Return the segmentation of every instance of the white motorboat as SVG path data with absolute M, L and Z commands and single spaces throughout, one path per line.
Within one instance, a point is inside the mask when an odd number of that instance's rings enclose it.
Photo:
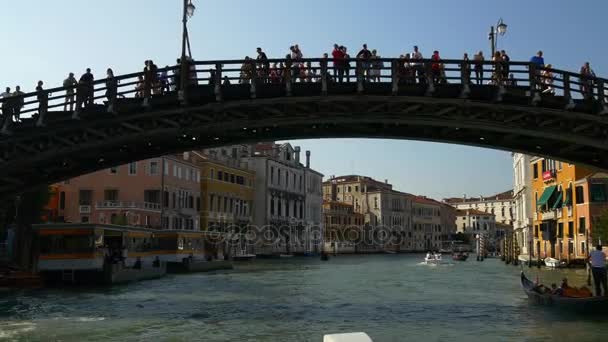
M 544 261 L 545 265 L 550 268 L 558 268 L 564 266 L 565 264 L 564 262 L 560 262 L 558 259 L 547 257 L 549 258 L 545 258 Z
M 439 253 L 427 253 L 426 257 L 425 258 L 425 263 L 427 264 L 436 265 L 440 263 L 441 263 L 442 257 L 443 256 Z
M 292 258 L 295 256 L 292 254 L 280 254 L 279 257 L 282 258 Z
M 365 333 L 361 332 L 355 333 L 333 334 L 324 335 L 323 342 L 373 342 L 371 338 Z

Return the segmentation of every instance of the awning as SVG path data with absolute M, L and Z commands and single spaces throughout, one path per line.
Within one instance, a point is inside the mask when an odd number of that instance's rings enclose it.
M 539 206 L 546 205 L 548 201 L 553 194 L 557 187 L 558 186 L 551 186 L 546 188 L 540 198 L 537 202 L 537 206 Z
M 553 205 L 552 209 L 557 209 L 562 208 L 562 202 L 563 194 L 561 191 L 559 192 L 554 205 Z

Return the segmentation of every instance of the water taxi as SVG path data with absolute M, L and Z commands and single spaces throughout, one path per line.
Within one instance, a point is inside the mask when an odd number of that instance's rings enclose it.
M 38 250 L 35 256 L 38 271 L 48 280 L 75 283 L 107 283 L 111 284 L 163 277 L 167 271 L 167 266 L 174 271 L 199 271 L 221 266 L 208 261 L 204 256 L 204 240 L 207 232 L 161 231 L 141 228 L 110 225 L 88 224 L 43 224 L 33 226 L 37 240 Z

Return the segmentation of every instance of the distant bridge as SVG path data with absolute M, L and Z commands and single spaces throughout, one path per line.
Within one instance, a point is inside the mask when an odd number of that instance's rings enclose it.
M 368 78 L 366 64 L 359 60 L 350 60 L 349 80 L 334 78 L 334 67 L 331 59 L 305 59 L 301 63 L 310 63 L 311 72 L 300 78 L 301 70 L 292 67 L 289 76 L 279 77 L 254 61 L 214 61 L 196 62 L 183 67 L 190 70 L 183 89 L 176 91 L 172 72 L 179 72 L 180 66 L 168 67 L 170 91 L 141 98 L 131 97 L 143 91 L 137 88 L 139 73 L 118 76 L 117 97 L 109 114 L 106 98 L 106 79 L 94 82 L 94 102 L 76 113 L 62 111 L 67 89 L 62 87 L 24 95 L 21 115 L 29 116 L 17 124 L 10 114 L 3 116 L 3 133 L 0 137 L 0 197 L 11 195 L 41 184 L 48 184 L 105 168 L 147 158 L 193 149 L 240 143 L 287 139 L 352 137 L 409 139 L 453 143 L 529 153 L 608 170 L 608 128 L 606 79 L 585 77 L 568 71 L 540 69 L 528 62 L 509 62 L 508 67 L 515 80 L 506 80 L 501 72 L 508 64 L 501 64 L 497 75 L 494 63 L 484 62 L 483 86 L 476 84 L 473 62 L 457 60 L 423 61 L 406 69 L 401 59 L 378 59 L 383 63 L 376 83 Z M 41 108 L 39 99 L 48 98 L 48 109 Z M 291 62 L 286 60 L 270 60 L 270 64 Z

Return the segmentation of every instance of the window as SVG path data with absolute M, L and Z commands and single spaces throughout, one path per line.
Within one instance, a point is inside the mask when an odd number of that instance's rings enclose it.
M 217 177 L 217 179 L 221 181 L 222 179 L 223 181 L 223 172 L 218 170 Z
M 184 177 L 186 181 L 191 181 L 189 180 L 193 178 L 194 177 L 191 177 L 192 170 L 187 168 L 185 168 L 184 171 Z
M 153 203 L 160 203 L 160 190 L 144 190 L 144 202 Z
M 590 201 L 593 202 L 605 202 L 606 200 L 606 184 L 600 183 L 596 184 L 591 184 L 590 187 Z
M 576 186 L 575 191 L 576 200 L 576 204 L 579 204 L 584 203 L 584 191 L 583 186 Z
M 235 176 L 234 174 L 230 174 L 230 183 L 235 183 Z
M 214 169 L 210 169 L 210 173 L 209 178 L 211 179 L 215 179 L 215 171 Z
M 271 167 L 271 184 L 274 184 L 274 167 Z
M 201 175 L 200 171 L 196 171 L 196 182 L 200 183 L 200 179 Z
M 110 168 L 110 174 L 117 174 L 118 172 L 118 167 L 114 167 Z
M 277 173 L 278 175 L 277 180 L 278 178 L 277 184 L 280 185 L 281 185 L 281 169 L 278 169 L 278 173 Z
M 359 187 L 357 186 L 355 186 L 355 192 L 358 192 L 359 191 Z
M 533 166 L 533 178 L 536 179 L 538 178 L 538 163 L 534 163 Z
M 275 202 L 274 197 L 271 197 L 270 207 L 270 211 L 271 215 L 274 215 L 275 209 Z
M 586 228 L 586 219 L 585 217 L 581 217 L 579 218 L 579 222 L 578 233 L 581 234 L 585 234 Z
M 168 191 L 164 191 L 163 194 L 163 206 L 165 207 L 169 207 L 169 193 Z
M 181 179 L 182 177 L 182 169 L 183 168 L 179 167 L 177 169 L 177 175 L 178 179 Z
M 149 171 L 150 175 L 158 175 L 159 171 L 158 161 L 151 161 L 149 165 Z
M 107 201 L 118 201 L 118 190 L 114 189 L 106 189 L 108 190 L 104 190 L 104 200 Z
M 173 177 L 177 177 L 177 165 L 174 165 L 173 168 Z
M 563 230 L 564 226 L 563 228 L 563 223 L 561 222 L 558 223 L 558 228 L 557 237 L 559 238 L 563 238 L 563 232 L 564 234 Z
M 129 163 L 128 170 L 129 170 L 128 173 L 130 175 L 136 175 L 137 173 L 137 163 L 135 162 L 131 163 Z
M 229 182 L 229 174 L 226 172 L 224 172 L 224 180 L 225 182 Z
M 574 222 L 573 221 L 569 221 L 568 224 L 568 233 L 567 231 L 568 238 L 573 238 L 574 224 Z
M 347 192 L 351 193 L 349 192 L 352 192 L 351 186 L 348 186 L 347 191 Z
M 92 201 L 92 190 L 80 190 L 79 193 L 79 205 L 91 205 Z
M 169 174 L 169 169 L 170 167 L 169 162 L 165 162 L 164 165 L 164 175 L 168 176 Z M 163 160 L 164 162 L 164 159 Z

